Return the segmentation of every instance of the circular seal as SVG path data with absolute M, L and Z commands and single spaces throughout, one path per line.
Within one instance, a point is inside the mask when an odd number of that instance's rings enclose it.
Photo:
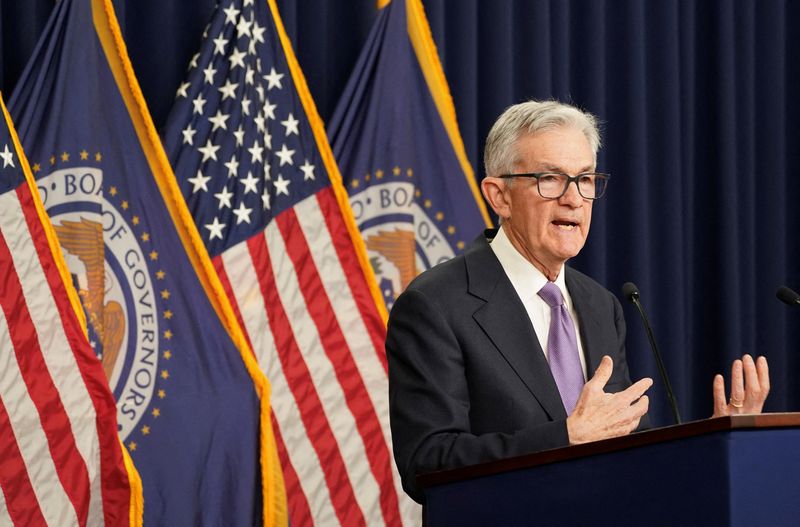
M 137 425 L 153 397 L 157 374 L 159 342 L 158 305 L 148 260 L 126 215 L 125 205 L 122 210 L 103 194 L 103 172 L 95 167 L 76 167 L 54 171 L 36 182 L 46 210 L 52 222 L 87 318 L 90 341 L 101 362 L 116 400 L 120 439 L 124 440 Z
M 371 185 L 350 197 L 351 208 L 364 240 L 372 266 L 379 282 L 388 307 L 392 305 L 394 299 L 418 273 L 453 257 L 455 253 L 447 237 L 415 199 L 415 187 L 412 181 L 388 181 Z

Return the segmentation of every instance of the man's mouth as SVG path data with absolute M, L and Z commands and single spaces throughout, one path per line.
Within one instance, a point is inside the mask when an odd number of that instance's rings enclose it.
M 568 220 L 554 220 L 552 223 L 560 229 L 565 230 L 572 230 L 578 226 L 577 222 L 573 222 Z

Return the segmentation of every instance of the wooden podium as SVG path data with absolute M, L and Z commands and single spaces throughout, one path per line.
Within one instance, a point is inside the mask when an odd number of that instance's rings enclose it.
M 426 527 L 479 525 L 486 526 L 546 525 L 747 526 L 800 526 L 800 413 L 735 416 L 705 420 L 638 433 L 629 436 L 569 447 L 457 469 L 421 475 L 417 480 L 427 496 L 424 514 Z

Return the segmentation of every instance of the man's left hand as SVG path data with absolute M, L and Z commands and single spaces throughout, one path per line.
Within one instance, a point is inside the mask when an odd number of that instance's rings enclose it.
M 761 412 L 770 389 L 769 372 L 766 358 L 762 356 L 755 361 L 747 354 L 733 362 L 731 373 L 731 384 L 730 399 L 726 399 L 724 377 L 718 373 L 715 377 L 713 383 L 714 407 L 714 413 L 712 417 L 717 417 L 741 414 L 756 414 Z

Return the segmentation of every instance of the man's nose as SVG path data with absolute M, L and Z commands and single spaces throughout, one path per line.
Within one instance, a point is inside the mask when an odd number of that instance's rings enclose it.
M 578 181 L 574 180 L 569 183 L 566 191 L 559 200 L 563 204 L 568 205 L 572 207 L 577 207 L 581 205 L 584 198 L 580 194 L 578 188 Z

